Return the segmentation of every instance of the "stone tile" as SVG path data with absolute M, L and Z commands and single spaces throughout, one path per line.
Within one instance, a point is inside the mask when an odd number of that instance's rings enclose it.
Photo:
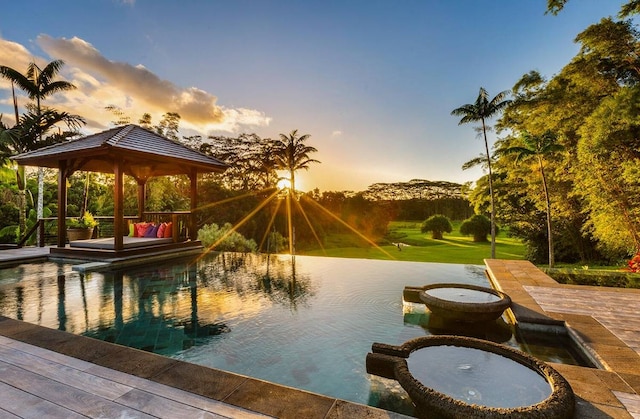
M 573 416 L 577 419 L 633 419 L 624 407 L 616 407 L 589 402 L 578 398 L 576 401 L 576 408 Z
M 0 316 L 0 334 L 17 340 L 22 340 L 16 336 L 30 329 L 32 330 L 40 327 L 33 324 L 27 323 L 9 318 L 8 317 Z
M 325 419 L 350 419 L 354 418 L 363 419 L 408 419 L 411 417 L 400 414 L 380 409 L 378 409 L 367 406 L 346 402 L 341 400 L 337 400 L 332 407 Z
M 17 340 L 34 345 L 83 360 L 91 362 L 97 359 L 105 356 L 109 356 L 122 351 L 127 348 L 107 344 L 99 340 L 81 336 L 75 336 L 63 331 L 37 326 L 36 328 L 27 326 L 23 331 L 14 333 L 12 337 Z
M 594 372 L 598 377 L 610 390 L 631 393 L 636 391 L 621 377 L 617 373 L 603 370 L 594 369 Z
M 618 374 L 622 380 L 623 380 L 632 388 L 635 393 L 640 394 L 640 371 L 636 371 L 635 373 L 620 373 Z
M 335 399 L 311 393 L 301 391 L 258 380 L 249 379 L 223 401 L 228 403 L 282 419 L 324 419 L 335 402 Z
M 174 387 L 217 400 L 223 400 L 249 379 L 245 377 L 210 368 L 203 366 L 178 361 L 174 364 L 153 377 L 153 381 Z
M 614 394 L 623 404 L 631 415 L 635 417 L 640 417 L 640 395 L 636 394 L 632 394 L 623 392 L 614 392 Z
M 144 378 L 149 378 L 153 377 L 179 362 L 173 359 L 131 348 L 124 348 L 125 350 L 119 351 L 115 351 L 103 357 L 95 359 L 92 362 L 98 365 Z M 117 345 L 109 344 L 109 346 L 119 347 Z

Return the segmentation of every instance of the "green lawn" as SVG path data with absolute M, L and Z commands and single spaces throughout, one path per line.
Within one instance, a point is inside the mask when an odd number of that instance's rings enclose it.
M 430 238 L 430 233 L 420 233 L 421 222 L 396 221 L 390 223 L 388 239 L 394 243 L 401 243 L 400 249 L 394 245 L 384 245 L 379 248 L 364 244 L 362 240 L 344 234 L 331 236 L 326 239 L 324 251 L 320 249 L 299 253 L 301 254 L 323 256 L 410 261 L 473 264 L 484 264 L 483 260 L 491 256 L 490 243 L 474 243 L 471 238 L 459 235 L 459 222 L 452 223 L 454 227 L 452 233 L 444 235 L 444 240 L 434 240 Z M 496 242 L 496 258 L 503 259 L 524 259 L 525 246 L 517 239 L 510 238 L 504 233 L 499 233 Z

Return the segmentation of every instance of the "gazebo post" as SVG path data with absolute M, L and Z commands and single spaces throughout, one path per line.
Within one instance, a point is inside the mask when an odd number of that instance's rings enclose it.
M 142 180 L 137 180 L 138 186 L 137 194 L 138 208 L 138 217 L 140 222 L 144 221 L 144 217 L 146 197 L 146 181 Z
M 115 177 L 114 188 L 114 251 L 122 251 L 124 247 L 123 240 L 124 233 L 123 228 L 124 217 L 123 200 L 123 179 L 122 160 L 118 157 L 114 163 L 114 173 Z
M 195 212 L 198 204 L 197 199 L 197 170 L 192 169 L 189 175 L 190 181 L 190 206 L 189 229 L 189 233 L 190 239 L 195 240 L 197 239 L 197 227 L 196 216 Z
M 57 215 L 58 219 L 57 226 L 57 246 L 63 249 L 66 245 L 66 225 L 67 203 L 67 160 L 60 160 L 58 163 L 58 204 Z

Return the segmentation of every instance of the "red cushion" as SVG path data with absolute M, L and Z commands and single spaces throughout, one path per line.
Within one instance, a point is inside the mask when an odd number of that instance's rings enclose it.
M 171 222 L 167 223 L 164 231 L 164 238 L 172 238 L 173 236 L 172 230 L 173 223 Z
M 166 228 L 166 223 L 161 223 L 158 228 L 157 233 L 157 238 L 163 238 L 164 236 L 164 232 Z
M 134 227 L 135 237 L 144 237 L 148 228 L 151 224 L 144 222 L 142 223 L 138 223 L 134 224 Z

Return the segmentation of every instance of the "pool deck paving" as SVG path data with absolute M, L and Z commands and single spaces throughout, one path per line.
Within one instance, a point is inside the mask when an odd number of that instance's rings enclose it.
M 485 260 L 488 274 L 494 287 L 508 294 L 514 300 L 510 312 L 513 320 L 524 327 L 553 327 L 559 322 L 565 324 L 572 337 L 584 347 L 587 354 L 600 368 L 590 368 L 557 364 L 549 364 L 568 380 L 576 396 L 576 418 L 640 418 L 640 290 L 559 284 L 528 261 L 500 260 Z
M 255 418 L 264 417 L 287 418 L 405 418 L 399 414 L 169 358 L 159 355 L 0 316 L 0 418 L 81 417 L 167 417 Z M 551 363 L 569 382 L 576 396 L 575 418 L 640 418 L 640 290 L 565 285 L 559 284 L 527 261 L 499 260 L 492 259 L 485 262 L 492 285 L 510 296 L 513 302 L 508 314 L 519 327 L 552 330 L 566 324 L 569 334 L 585 348 L 585 354 L 600 368 L 591 368 Z M 39 260 L 32 252 L 22 262 Z M 15 254 L 4 258 L 16 262 Z M 0 267 L 5 252 L 14 252 L 1 250 Z

